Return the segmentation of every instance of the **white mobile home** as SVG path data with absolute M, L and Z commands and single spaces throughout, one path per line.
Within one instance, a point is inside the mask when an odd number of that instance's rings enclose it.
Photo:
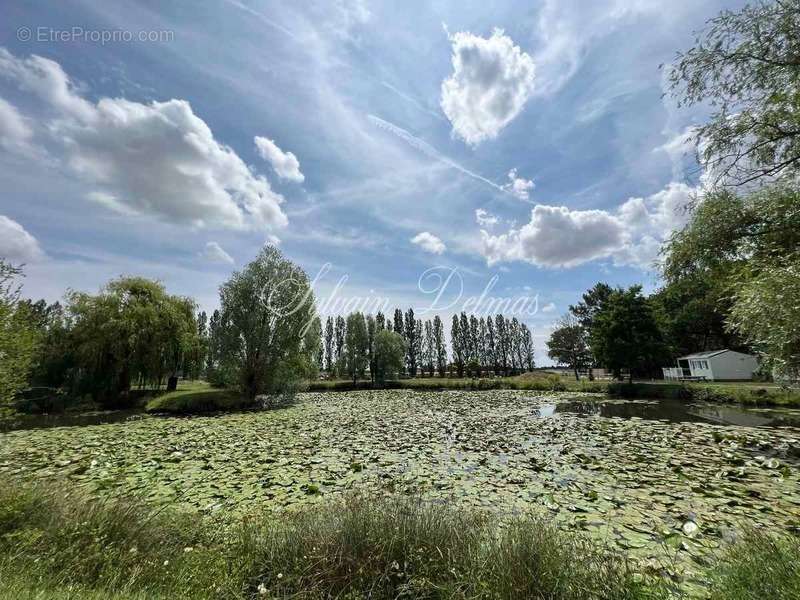
M 670 380 L 751 380 L 759 365 L 758 360 L 755 356 L 726 349 L 713 351 L 700 352 L 677 358 L 678 368 L 663 368 L 664 378 Z

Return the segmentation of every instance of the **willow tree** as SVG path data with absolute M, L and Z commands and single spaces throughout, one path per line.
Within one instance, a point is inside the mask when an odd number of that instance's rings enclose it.
M 700 159 L 714 185 L 736 186 L 784 175 L 797 175 L 800 171 L 800 24 L 800 2 L 775 0 L 753 2 L 736 11 L 725 10 L 709 21 L 692 48 L 679 54 L 668 73 L 672 91 L 680 105 L 707 104 L 714 111 L 709 121 L 693 131 Z
M 234 273 L 220 289 L 222 333 L 224 359 L 235 369 L 241 389 L 251 400 L 260 394 L 287 391 L 312 372 L 317 342 L 310 343 L 307 336 L 316 316 L 314 296 L 307 276 L 300 267 L 284 257 L 278 249 L 270 246 L 263 249 L 255 259 L 242 270 Z
M 78 376 L 76 380 L 77 391 L 92 393 L 97 400 L 112 402 L 125 397 L 132 386 L 159 387 L 167 377 L 175 376 L 181 368 L 185 355 L 196 345 L 198 334 L 194 300 L 168 294 L 161 283 L 139 277 L 125 277 L 111 281 L 96 295 L 72 291 L 68 295 L 68 310 L 74 323 L 70 334 Z

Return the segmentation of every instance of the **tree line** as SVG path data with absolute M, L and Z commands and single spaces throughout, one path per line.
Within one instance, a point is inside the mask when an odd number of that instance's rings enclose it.
M 348 376 L 354 379 L 364 377 L 367 369 L 374 375 L 377 361 L 381 360 L 381 352 L 374 347 L 377 336 L 386 331 L 395 334 L 398 348 L 402 342 L 402 355 L 393 361 L 396 375 L 439 377 L 455 374 L 459 377 L 492 374 L 510 375 L 532 370 L 535 364 L 532 334 L 529 328 L 515 317 L 510 319 L 501 314 L 477 317 L 463 312 L 452 316 L 449 349 L 443 322 L 439 316 L 424 320 L 416 317 L 413 307 L 404 311 L 398 307 L 390 318 L 380 312 L 373 316 L 357 312 L 344 316 L 329 316 L 324 325 L 322 360 L 319 366 L 332 377 Z

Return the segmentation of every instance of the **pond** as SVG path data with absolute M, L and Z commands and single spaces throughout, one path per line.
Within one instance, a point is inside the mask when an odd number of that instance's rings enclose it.
M 114 423 L 21 430 L 0 434 L 0 472 L 35 480 L 65 478 L 101 497 L 136 495 L 154 505 L 171 504 L 188 511 L 198 511 L 224 521 L 254 511 L 295 509 L 347 491 L 415 494 L 427 500 L 483 509 L 506 515 L 529 511 L 545 512 L 565 529 L 582 531 L 645 562 L 674 572 L 690 586 L 699 581 L 710 554 L 735 537 L 744 525 L 781 531 L 800 531 L 800 429 L 790 411 L 753 411 L 703 403 L 686 406 L 661 402 L 611 401 L 599 396 L 572 397 L 516 391 L 466 392 L 419 392 L 398 390 L 302 394 L 297 404 L 268 411 L 188 418 L 148 417 Z

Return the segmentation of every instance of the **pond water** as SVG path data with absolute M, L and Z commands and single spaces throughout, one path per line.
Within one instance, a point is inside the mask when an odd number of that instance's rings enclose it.
M 632 399 L 618 400 L 584 396 L 540 405 L 533 409 L 534 415 L 544 418 L 563 413 L 597 417 L 667 421 L 672 423 L 699 422 L 751 427 L 800 427 L 800 409 L 754 408 L 714 403 L 689 403 L 677 400 L 642 400 Z M 18 415 L 6 421 L 0 421 L 0 432 L 57 427 L 82 426 L 125 422 L 149 417 L 141 408 L 128 410 L 98 411 L 79 413 L 58 413 L 34 415 Z
M 577 398 L 567 401 L 544 405 L 538 409 L 540 417 L 546 417 L 561 413 L 570 413 L 579 415 L 629 419 L 660 420 L 676 423 L 700 422 L 751 427 L 800 427 L 800 409 L 747 408 L 742 406 L 713 403 L 691 403 L 675 400 L 618 400 Z
M 143 418 L 147 416 L 142 409 L 129 409 L 127 410 L 97 411 L 77 413 L 20 414 L 4 420 L 0 420 L 0 433 L 18 430 L 24 430 L 59 427 L 82 426 L 116 423 Z

